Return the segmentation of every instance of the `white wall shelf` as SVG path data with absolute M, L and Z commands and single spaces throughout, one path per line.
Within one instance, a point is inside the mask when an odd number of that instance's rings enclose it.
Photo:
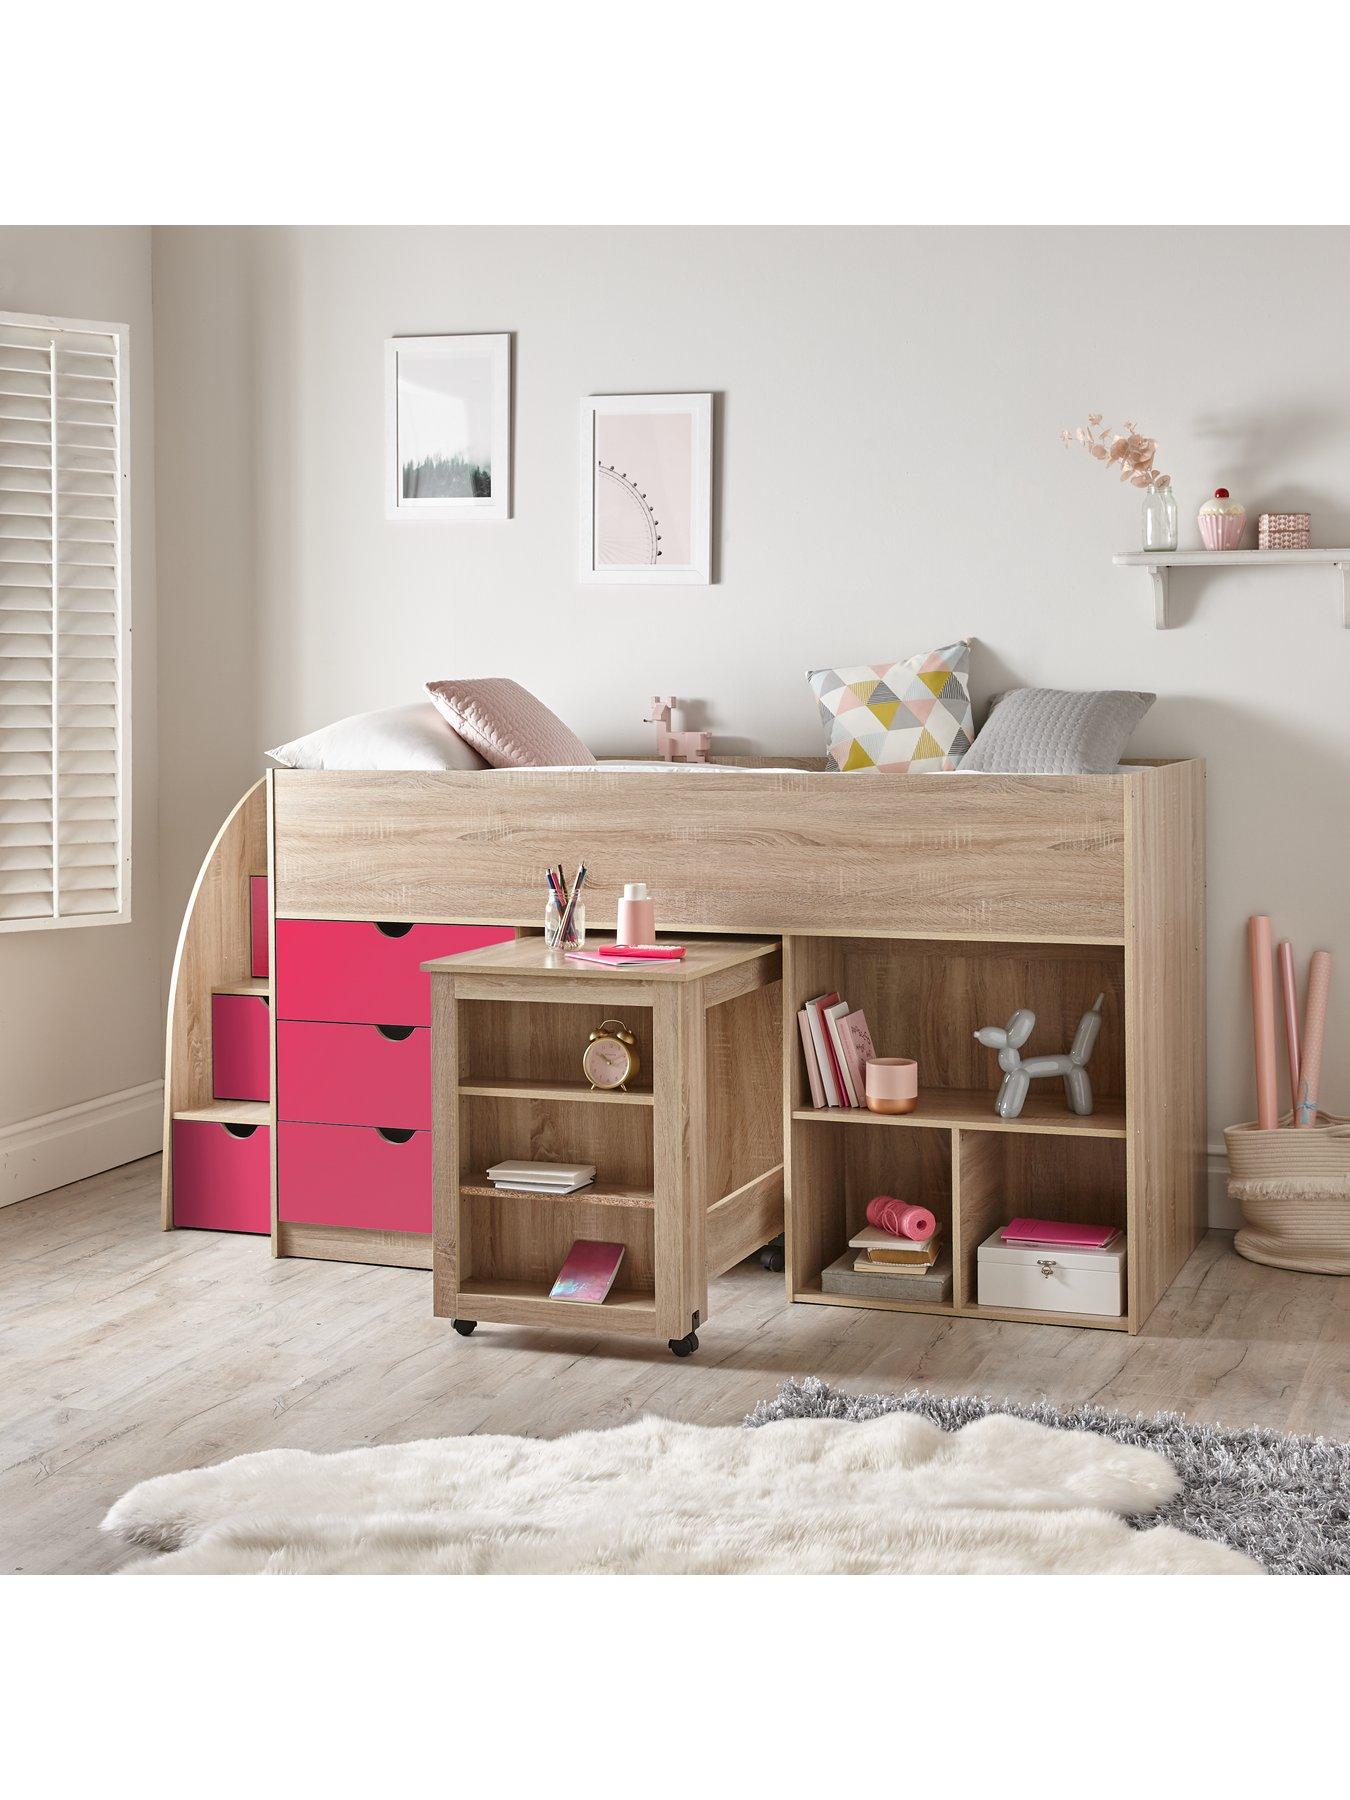
M 1304 550 L 1199 550 L 1117 552 L 1113 559 L 1115 566 L 1147 568 L 1151 579 L 1155 604 L 1155 629 L 1168 629 L 1168 573 L 1174 568 L 1245 567 L 1282 565 L 1325 566 L 1337 572 L 1341 626 L 1350 629 L 1350 592 L 1347 588 L 1347 569 L 1350 565 L 1350 548 L 1312 548 Z

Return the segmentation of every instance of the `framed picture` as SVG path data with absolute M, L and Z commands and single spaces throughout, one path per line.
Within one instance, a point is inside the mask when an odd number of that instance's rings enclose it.
M 581 581 L 622 585 L 711 583 L 711 479 L 712 393 L 705 394 L 594 396 L 583 401 L 581 439 Z
M 507 519 L 510 515 L 510 333 L 391 338 L 386 341 L 387 516 L 392 519 L 428 518 Z

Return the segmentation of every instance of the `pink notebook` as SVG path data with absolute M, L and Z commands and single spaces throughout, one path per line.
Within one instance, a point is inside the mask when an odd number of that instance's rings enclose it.
M 1121 1234 L 1115 1226 L 1085 1224 L 1018 1216 L 1002 1230 L 1001 1236 L 1004 1243 L 1041 1244 L 1080 1248 L 1105 1248 Z
M 610 1291 L 625 1253 L 624 1244 L 589 1240 L 575 1240 L 550 1292 L 549 1298 L 596 1303 L 602 1302 Z

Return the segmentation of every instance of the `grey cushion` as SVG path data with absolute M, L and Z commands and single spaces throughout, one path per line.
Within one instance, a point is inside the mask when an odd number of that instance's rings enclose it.
M 959 765 L 961 772 L 974 771 L 1031 774 L 1108 773 L 1114 771 L 1133 731 L 1154 702 L 1155 694 L 1129 691 L 1076 691 L 1024 688 L 1010 690 L 993 706 L 988 719 Z

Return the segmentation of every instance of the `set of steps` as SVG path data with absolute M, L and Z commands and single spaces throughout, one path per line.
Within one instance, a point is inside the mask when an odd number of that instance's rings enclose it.
M 267 867 L 265 782 L 260 781 L 245 795 L 223 825 L 202 866 L 183 921 L 171 984 L 167 1027 L 162 1222 L 165 1229 L 191 1227 L 271 1235 L 272 1128 L 269 917 Z

